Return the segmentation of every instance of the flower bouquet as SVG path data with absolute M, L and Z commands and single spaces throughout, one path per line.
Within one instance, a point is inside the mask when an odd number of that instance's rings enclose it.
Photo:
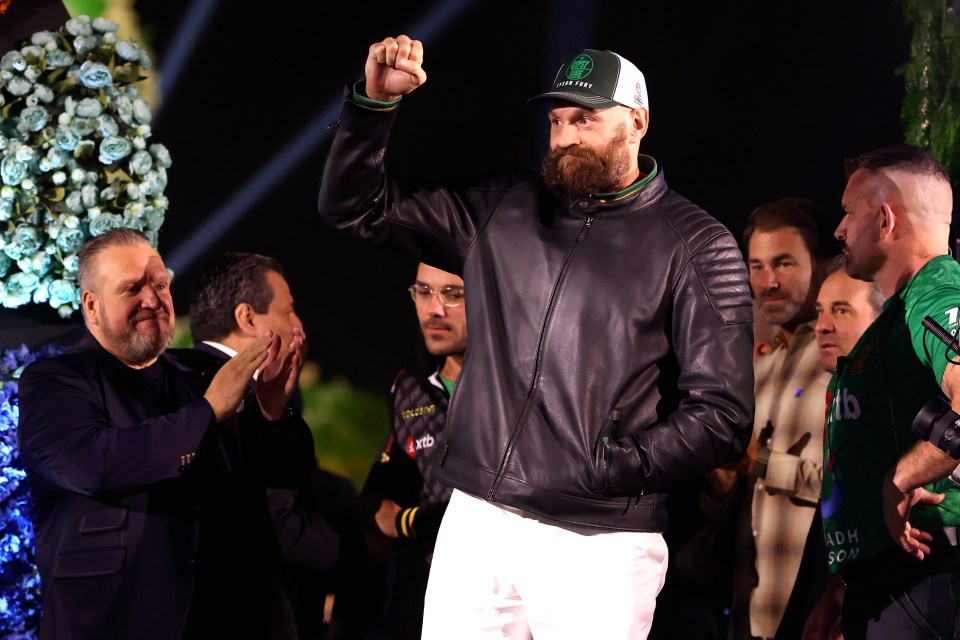
M 147 52 L 135 43 L 116 38 L 116 23 L 82 16 L 70 20 L 58 32 L 38 31 L 20 48 L 8 52 L 0 58 L 0 279 L 0 305 L 12 309 L 29 303 L 48 304 L 66 318 L 79 308 L 79 291 L 76 285 L 77 252 L 87 239 L 118 226 L 143 230 L 155 247 L 169 202 L 164 195 L 171 158 L 163 144 L 148 144 L 152 113 L 149 104 L 139 97 L 135 84 L 152 65 Z

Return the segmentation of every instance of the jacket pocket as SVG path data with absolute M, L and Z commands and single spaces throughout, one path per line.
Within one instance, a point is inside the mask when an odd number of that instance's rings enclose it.
M 620 425 L 620 421 L 622 412 L 620 408 L 614 408 L 602 425 L 594 445 L 594 467 L 599 483 L 599 489 L 598 493 L 604 494 L 606 490 L 607 480 L 607 472 L 609 464 L 607 453 L 609 449 L 609 442 L 615 439 Z
M 122 569 L 125 558 L 125 548 L 104 548 L 102 549 L 88 549 L 61 553 L 58 557 L 52 573 L 54 578 L 78 578 L 102 576 L 116 574 Z
M 123 507 L 118 507 L 86 512 L 81 519 L 78 530 L 79 534 L 87 534 L 119 530 L 125 525 L 129 508 Z

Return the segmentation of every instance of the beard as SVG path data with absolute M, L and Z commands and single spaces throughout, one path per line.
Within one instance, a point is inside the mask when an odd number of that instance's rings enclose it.
M 870 282 L 874 281 L 876 273 L 883 267 L 886 261 L 886 255 L 879 251 L 866 251 L 861 247 L 855 252 L 860 255 L 855 256 L 848 245 L 845 242 L 843 248 L 847 259 L 845 269 L 847 274 L 854 279 Z
M 779 308 L 775 309 L 768 308 L 761 304 L 759 310 L 768 324 L 779 326 L 789 325 L 799 320 L 801 315 L 810 315 L 803 313 L 806 308 L 811 306 L 807 304 L 807 296 L 808 292 L 804 291 L 802 296 L 775 294 L 761 296 L 761 302 L 765 299 L 775 299 L 782 300 L 783 304 Z
M 461 355 L 465 352 L 466 346 L 466 338 L 455 333 L 453 324 L 440 321 L 435 319 L 432 319 L 421 323 L 421 327 L 423 334 L 425 345 L 431 356 L 437 358 L 444 358 L 455 355 Z M 431 326 L 449 331 L 445 339 L 439 339 L 428 337 L 428 330 Z
M 115 331 L 106 323 L 101 324 L 100 329 L 104 337 L 116 351 L 123 353 L 132 363 L 141 364 L 153 360 L 166 350 L 173 338 L 172 318 L 165 312 L 141 311 L 129 319 L 127 331 Z M 137 330 L 137 325 L 141 320 L 156 319 L 160 329 L 156 332 L 142 333 Z M 104 310 L 101 306 L 101 316 Z
M 622 189 L 621 184 L 630 167 L 630 153 L 627 145 L 626 127 L 622 124 L 611 139 L 600 148 L 594 148 L 576 145 L 565 148 L 557 147 L 549 151 L 543 165 L 546 185 L 555 195 L 578 197 L 594 194 L 613 193 Z

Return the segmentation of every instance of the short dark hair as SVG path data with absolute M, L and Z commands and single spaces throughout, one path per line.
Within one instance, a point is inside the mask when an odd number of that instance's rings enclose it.
M 146 244 L 152 247 L 149 239 L 145 234 L 138 230 L 130 228 L 116 228 L 93 237 L 86 241 L 78 253 L 78 265 L 77 278 L 80 291 L 95 290 L 99 287 L 94 266 L 97 256 L 107 248 L 115 246 L 133 246 L 141 244 Z
M 267 281 L 267 274 L 272 271 L 284 276 L 283 268 L 277 260 L 271 257 L 249 253 L 226 253 L 206 265 L 200 274 L 193 290 L 189 312 L 191 329 L 194 342 L 222 340 L 232 332 L 236 325 L 234 311 L 239 304 L 247 303 L 258 313 L 266 313 L 273 298 L 273 293 Z
M 928 176 L 941 179 L 949 184 L 950 180 L 949 176 L 942 166 L 929 152 L 916 146 L 908 144 L 899 144 L 878 149 L 864 153 L 855 158 L 844 160 L 845 177 L 849 178 L 856 171 L 862 169 L 873 171 L 888 169 L 903 171 L 910 174 Z
M 836 242 L 820 222 L 823 218 L 822 212 L 814 202 L 808 199 L 796 197 L 787 197 L 762 204 L 752 211 L 743 233 L 744 250 L 749 256 L 749 245 L 754 231 L 772 232 L 787 227 L 793 227 L 799 232 L 811 257 L 818 260 L 828 258 L 837 253 Z

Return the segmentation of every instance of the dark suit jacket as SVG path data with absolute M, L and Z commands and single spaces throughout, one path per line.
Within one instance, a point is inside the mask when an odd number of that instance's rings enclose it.
M 292 486 L 302 478 L 290 458 L 289 430 L 265 420 L 256 405 L 247 407 L 236 416 L 217 425 L 211 407 L 202 397 L 215 369 L 209 358 L 171 350 L 160 357 L 166 385 L 159 394 L 88 335 L 76 352 L 31 364 L 20 380 L 20 448 L 29 479 L 44 604 L 40 638 L 180 638 L 186 628 L 196 631 L 196 616 L 230 635 L 231 625 L 248 632 L 241 637 L 295 638 L 291 587 L 269 519 L 264 484 Z
M 296 488 L 270 488 L 267 492 L 271 514 L 282 551 L 287 562 L 296 567 L 324 571 L 330 571 L 336 563 L 339 549 L 339 536 L 320 514 L 318 503 L 307 478 Z M 301 442 L 298 458 L 300 463 L 311 468 L 315 467 L 314 444 L 309 427 L 298 410 L 291 410 L 290 427 L 296 430 Z M 210 355 L 217 363 L 217 369 L 230 358 L 226 353 L 208 344 L 202 342 L 195 345 L 194 350 Z M 251 385 L 250 401 L 255 402 Z

